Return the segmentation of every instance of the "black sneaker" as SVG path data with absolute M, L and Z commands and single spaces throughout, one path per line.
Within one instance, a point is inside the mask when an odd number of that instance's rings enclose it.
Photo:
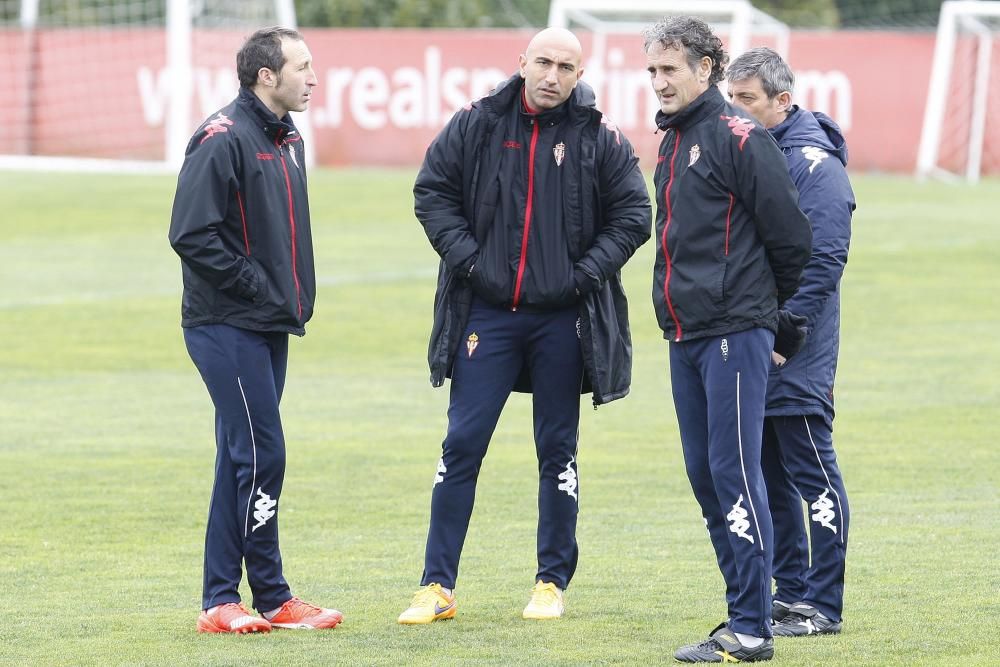
M 790 637 L 829 634 L 837 634 L 841 632 L 842 622 L 832 620 L 810 605 L 800 602 L 791 606 L 783 620 L 772 625 L 772 631 L 774 636 Z
M 792 605 L 789 603 L 783 602 L 776 599 L 772 601 L 772 624 L 776 624 L 779 623 L 787 616 Z
M 742 645 L 732 630 L 723 623 L 712 632 L 709 639 L 698 643 L 682 647 L 675 652 L 674 656 L 677 661 L 689 663 L 727 663 L 766 661 L 773 659 L 774 649 L 773 639 L 769 638 L 765 639 L 762 644 L 754 648 L 749 648 Z

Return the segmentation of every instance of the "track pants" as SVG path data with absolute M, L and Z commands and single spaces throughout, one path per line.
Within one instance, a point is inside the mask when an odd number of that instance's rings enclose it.
M 576 530 L 579 493 L 576 462 L 583 363 L 577 329 L 577 308 L 548 313 L 512 312 L 474 300 L 464 339 L 453 368 L 447 431 L 434 480 L 422 585 L 437 583 L 452 589 L 456 584 L 459 562 L 474 504 L 477 478 L 502 409 L 523 367 L 530 375 L 533 394 L 534 437 L 539 469 L 537 547 L 538 568 L 536 578 L 566 589 L 575 571 L 578 557 Z
M 278 540 L 278 507 L 285 467 L 285 446 L 279 412 L 279 403 L 286 377 L 288 334 L 254 332 L 225 325 L 206 325 L 183 329 L 186 346 L 206 385 L 215 406 L 217 448 L 214 483 L 210 504 L 205 544 L 203 608 L 241 600 L 238 590 L 244 561 L 255 608 L 263 612 L 275 609 L 292 597 L 283 575 Z
M 733 631 L 760 637 L 770 637 L 772 529 L 760 460 L 761 438 L 767 381 L 773 338 L 771 331 L 757 328 L 736 333 L 670 344 L 670 364 L 672 391 L 677 415 L 687 473 L 707 526 L 726 585 L 730 627 Z
M 774 577 L 776 584 L 775 598 L 790 603 L 805 601 L 836 622 L 841 620 L 848 535 L 850 517 L 847 495 L 833 446 L 831 426 L 823 416 L 815 415 L 765 417 L 763 437 L 762 463 L 774 528 Z M 806 502 L 810 530 L 808 541 L 803 516 L 802 499 Z

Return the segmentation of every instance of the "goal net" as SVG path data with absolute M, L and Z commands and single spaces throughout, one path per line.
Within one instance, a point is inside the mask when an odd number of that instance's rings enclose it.
M 254 30 L 270 25 L 296 26 L 293 0 L 0 0 L 0 53 L 9 81 L 0 100 L 0 168 L 127 172 L 175 170 L 179 165 L 188 139 L 199 122 L 233 98 L 238 88 L 234 57 L 244 38 Z
M 1000 1 L 945 1 L 941 9 L 917 163 L 917 176 L 976 182 L 983 173 L 1000 173 L 1000 121 L 987 111 L 1000 103 Z

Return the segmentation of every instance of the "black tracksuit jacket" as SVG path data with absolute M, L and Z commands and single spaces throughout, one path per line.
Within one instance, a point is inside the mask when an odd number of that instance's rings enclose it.
M 660 145 L 654 183 L 657 206 L 656 221 L 657 250 L 652 293 L 656 315 L 665 338 L 676 341 L 733 333 L 756 327 L 777 331 L 777 307 L 794 294 L 810 256 L 812 235 L 809 221 L 798 207 L 797 191 L 789 176 L 786 159 L 769 134 L 724 99 L 717 87 L 713 86 L 675 115 L 657 114 L 657 126 L 666 132 Z
M 593 91 L 581 81 L 565 104 L 532 118 L 522 110 L 523 79 L 516 74 L 493 93 L 457 112 L 429 147 L 414 187 L 416 215 L 441 259 L 433 325 L 428 354 L 432 384 L 439 387 L 449 375 L 468 319 L 472 295 L 512 309 L 553 310 L 577 305 L 581 316 L 580 335 L 586 373 L 583 393 L 593 392 L 595 405 L 625 396 L 630 385 L 632 353 L 626 299 L 621 284 L 619 270 L 649 235 L 651 214 L 647 190 L 631 145 L 624 136 L 595 109 Z M 530 392 L 525 373 L 514 389 Z
M 314 309 L 315 278 L 303 144 L 289 114 L 279 120 L 250 89 L 241 88 L 237 98 L 207 120 L 189 142 L 178 180 L 169 233 L 170 243 L 181 259 L 183 276 L 182 326 L 191 327 L 206 324 L 225 324 L 254 331 L 279 331 L 302 335 Z

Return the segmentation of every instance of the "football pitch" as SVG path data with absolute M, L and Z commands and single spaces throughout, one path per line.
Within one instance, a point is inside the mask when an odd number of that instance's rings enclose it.
M 293 340 L 282 410 L 288 454 L 280 527 L 286 578 L 303 599 L 343 610 L 346 622 L 334 631 L 246 636 L 197 635 L 204 533 L 214 458 L 213 413 L 208 395 L 184 348 L 179 324 L 180 266 L 166 239 L 174 178 L 0 173 L 0 609 L 0 665 L 475 664 L 552 665 L 669 663 L 674 648 L 704 637 L 726 615 L 721 576 L 684 471 L 668 381 L 667 346 L 653 319 L 650 290 L 654 242 L 645 244 L 624 270 L 634 338 L 634 378 L 630 397 L 592 411 L 585 396 L 580 444 L 580 561 L 563 620 L 541 623 L 520 620 L 535 570 L 536 470 L 528 396 L 512 395 L 481 472 L 476 507 L 461 564 L 456 620 L 408 628 L 394 622 L 419 584 L 432 483 L 444 430 L 448 391 L 430 388 L 425 356 L 437 261 L 412 213 L 412 170 L 313 170 L 310 180 L 319 297 L 306 337 Z M 843 289 L 843 325 L 835 439 L 853 510 L 842 636 L 776 640 L 775 665 L 1000 664 L 994 628 L 1000 613 L 1000 400 L 997 287 L 1000 282 L 1000 181 L 973 187 L 854 175 L 859 206 Z

